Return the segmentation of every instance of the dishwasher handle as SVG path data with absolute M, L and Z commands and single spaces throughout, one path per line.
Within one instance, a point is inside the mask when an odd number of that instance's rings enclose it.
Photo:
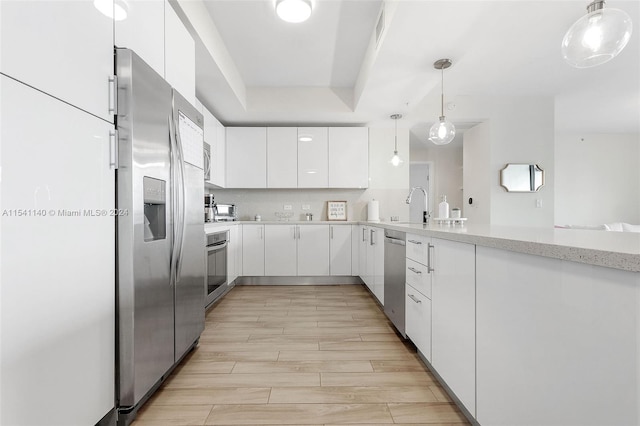
M 385 243 L 395 244 L 398 245 L 402 246 L 406 246 L 406 244 L 405 240 L 401 239 L 394 238 L 386 236 L 385 237 Z

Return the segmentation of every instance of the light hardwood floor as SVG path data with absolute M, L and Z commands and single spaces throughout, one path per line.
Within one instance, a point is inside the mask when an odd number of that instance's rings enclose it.
M 337 286 L 237 286 L 207 314 L 205 327 L 198 348 L 188 356 L 161 388 L 139 412 L 133 426 L 196 425 L 245 425 L 436 424 L 469 424 L 419 360 L 411 344 L 402 341 L 370 294 L 360 285 Z

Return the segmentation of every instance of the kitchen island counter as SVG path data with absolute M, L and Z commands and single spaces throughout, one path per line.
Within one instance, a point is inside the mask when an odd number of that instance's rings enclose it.
M 422 224 L 381 223 L 375 225 L 404 232 L 433 237 L 522 253 L 636 272 L 640 272 L 640 233 L 549 228 L 493 226 L 489 225 L 458 225 L 452 226 L 433 224 L 426 226 Z
M 320 224 L 343 225 L 362 225 L 395 230 L 404 232 L 522 253 L 636 272 L 640 272 L 640 233 L 550 228 L 518 227 L 467 224 L 463 225 L 449 225 L 389 222 L 341 221 L 237 221 L 227 222 L 205 223 L 205 233 L 243 224 L 262 224 L 269 225 L 278 224 L 307 225 Z

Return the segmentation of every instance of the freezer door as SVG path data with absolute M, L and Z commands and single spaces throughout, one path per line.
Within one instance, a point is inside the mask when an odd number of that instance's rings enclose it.
M 203 116 L 178 93 L 174 89 L 173 94 L 175 139 L 178 146 L 178 155 L 172 158 L 182 162 L 173 166 L 181 177 L 176 193 L 179 219 L 176 223 L 177 238 L 176 243 L 178 257 L 175 262 L 177 275 L 175 281 L 175 361 L 179 360 L 199 338 L 204 329 L 205 265 L 205 241 L 203 207 L 204 191 L 203 150 Z
M 116 49 L 116 69 L 118 80 L 118 104 L 117 123 L 118 127 L 119 167 L 117 171 L 117 202 L 119 210 L 126 213 L 117 217 L 118 282 L 117 287 L 118 328 L 118 403 L 122 413 L 139 402 L 174 364 L 174 294 L 170 279 L 170 265 L 173 219 L 171 215 L 169 120 L 172 112 L 171 107 L 172 98 L 171 87 L 157 73 L 129 49 Z

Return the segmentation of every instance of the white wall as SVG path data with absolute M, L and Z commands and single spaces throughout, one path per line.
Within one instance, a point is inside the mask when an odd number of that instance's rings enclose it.
M 537 226 L 548 227 L 553 226 L 554 209 L 554 101 L 552 97 L 531 96 L 511 97 L 499 97 L 458 97 L 456 100 L 457 108 L 454 116 L 489 123 L 489 148 L 477 149 L 476 154 L 485 156 L 488 149 L 490 157 L 489 170 L 489 198 L 485 200 L 486 194 L 482 193 L 477 209 L 483 209 L 487 202 L 490 209 L 489 218 L 483 210 L 480 215 L 475 215 L 473 211 L 466 212 L 471 223 L 488 223 L 497 225 L 520 226 Z M 523 163 L 538 164 L 545 172 L 546 186 L 536 193 L 507 193 L 499 184 L 499 171 L 508 163 Z M 486 157 L 474 157 L 465 153 L 464 177 L 465 189 L 465 200 L 472 195 L 475 205 L 476 197 L 471 192 L 473 188 L 466 188 L 467 183 L 481 179 L 486 187 L 485 174 L 486 170 L 469 170 L 472 162 L 486 163 Z M 465 151 L 472 149 L 470 136 L 465 137 Z M 536 200 L 540 200 L 542 207 L 536 208 Z
M 463 217 L 467 217 L 470 223 L 487 224 L 491 222 L 491 169 L 490 165 L 491 159 L 491 150 L 490 127 L 489 123 L 481 123 L 465 131 L 463 138 L 463 193 L 464 205 L 462 211 Z M 473 203 L 469 204 L 468 199 L 473 198 Z
M 256 214 L 260 214 L 263 220 L 278 220 L 274 212 L 282 212 L 284 204 L 292 204 L 293 220 L 304 220 L 305 213 L 309 212 L 313 214 L 313 220 L 327 220 L 326 201 L 339 200 L 347 201 L 347 220 L 367 220 L 367 203 L 374 198 L 380 202 L 380 220 L 388 221 L 391 216 L 399 216 L 400 221 L 409 221 L 409 208 L 405 201 L 409 188 L 409 130 L 398 128 L 398 151 L 405 161 L 397 168 L 388 163 L 393 154 L 394 144 L 394 128 L 370 127 L 369 154 L 369 188 L 365 190 L 355 189 L 222 189 L 212 190 L 218 203 L 232 203 L 237 205 L 240 220 L 252 220 Z M 310 204 L 310 211 L 302 210 L 302 204 Z
M 555 202 L 555 225 L 597 225 L 605 223 L 622 222 L 640 224 L 640 134 L 556 134 L 555 155 L 556 159 L 555 168 L 556 181 Z

